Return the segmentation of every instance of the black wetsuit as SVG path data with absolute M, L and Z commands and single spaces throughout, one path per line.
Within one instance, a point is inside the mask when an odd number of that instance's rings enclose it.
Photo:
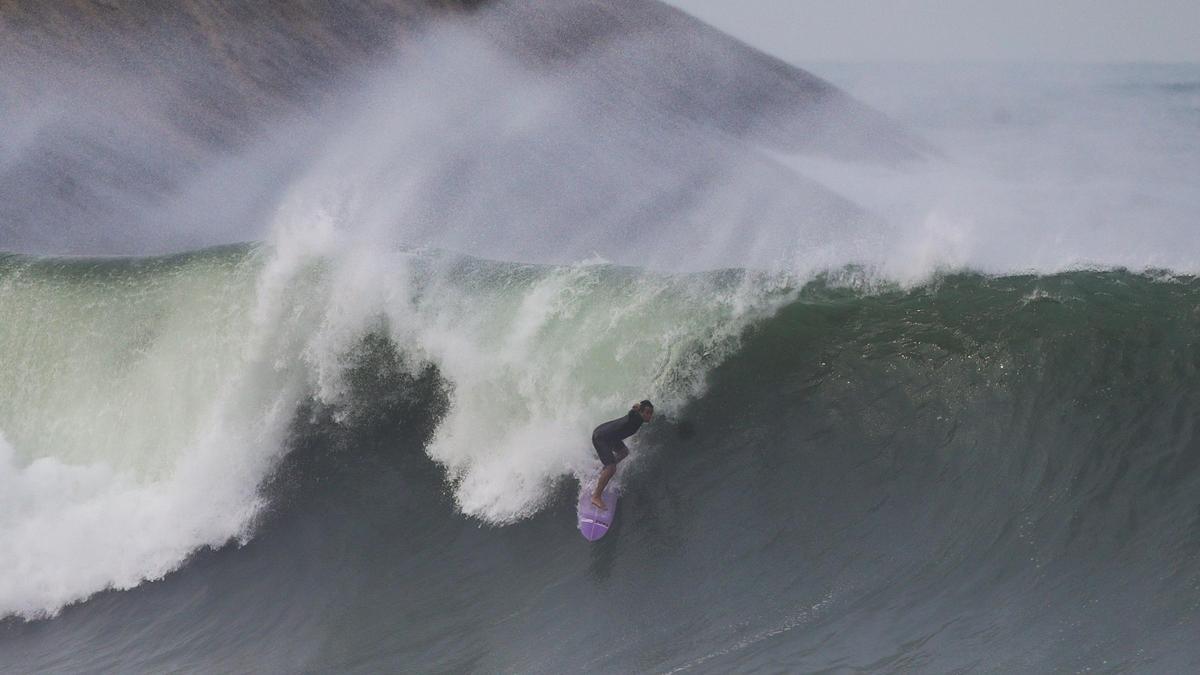
M 616 464 L 618 460 L 616 456 L 617 451 L 623 454 L 629 452 L 622 441 L 637 432 L 645 420 L 637 410 L 630 410 L 626 416 L 601 424 L 593 431 L 592 442 L 602 462 L 606 466 Z

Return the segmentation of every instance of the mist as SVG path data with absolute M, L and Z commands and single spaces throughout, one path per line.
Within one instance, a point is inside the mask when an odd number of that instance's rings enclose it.
M 1187 177 L 1198 173 L 1196 71 L 1193 67 L 831 65 L 813 66 L 826 82 L 740 46 L 677 12 L 652 5 L 642 9 L 664 32 L 634 30 L 635 19 L 592 15 L 568 2 L 557 16 L 532 15 L 523 3 L 510 3 L 424 25 L 397 49 L 366 60 L 290 104 L 245 118 L 235 135 L 209 134 L 170 97 L 158 97 L 129 74 L 47 63 L 43 81 L 58 84 L 6 103 L 0 157 L 0 190 L 5 194 L 0 249 L 45 254 L 148 255 L 243 241 L 273 242 L 331 228 L 338 240 L 410 250 L 448 250 L 490 259 L 561 264 L 595 259 L 670 271 L 740 267 L 792 272 L 801 277 L 852 264 L 886 277 L 915 283 L 940 270 L 1050 272 L 1084 266 L 1195 271 L 1198 249 L 1192 234 L 1200 198 Z M 560 43 L 530 22 L 532 18 L 593 33 L 591 38 Z M 173 77 L 183 82 L 216 76 L 211 68 L 175 55 Z M 1174 94 L 1149 97 L 1145 86 Z
M 1200 255 L 1195 230 L 1200 213 L 1200 191 L 1193 180 L 1200 168 L 1200 66 L 1176 66 L 874 65 L 824 65 L 819 71 L 939 147 L 942 159 L 905 171 L 872 170 L 831 161 L 795 159 L 791 165 L 889 222 L 896 236 L 880 263 L 890 276 L 920 280 L 933 268 L 1002 273 L 1049 273 L 1078 268 L 1120 268 L 1196 273 Z
M 549 13 L 513 1 L 423 26 L 396 50 L 347 69 L 342 79 L 311 91 L 301 103 L 239 116 L 177 109 L 190 101 L 137 88 L 135 77 L 98 64 L 99 80 L 114 83 L 87 108 L 70 103 L 89 94 L 79 83 L 98 79 L 49 64 L 45 80 L 67 84 L 24 100 L 4 122 L 17 142 L 5 147 L 3 185 L 10 216 L 4 220 L 3 249 L 42 254 L 147 255 L 250 240 L 277 240 L 307 220 L 333 222 L 348 237 L 386 246 L 445 249 L 493 259 L 559 263 L 593 259 L 671 270 L 735 267 L 793 268 L 820 258 L 822 265 L 853 257 L 862 240 L 873 236 L 859 207 L 778 161 L 765 148 L 888 165 L 918 161 L 929 148 L 880 115 L 820 80 L 747 48 L 674 10 L 650 2 L 620 17 L 597 15 L 584 4 L 566 3 Z M 190 65 L 185 54 L 170 54 L 171 77 L 182 82 L 217 77 L 208 64 Z M 534 19 L 586 35 L 581 39 L 549 38 Z
M 276 237 L 296 237 L 307 221 L 315 228 L 334 228 L 343 241 L 413 249 L 437 249 L 508 261 L 565 264 L 593 259 L 674 271 L 734 267 L 790 268 L 800 255 L 839 239 L 846 243 L 867 236 L 865 217 L 853 203 L 792 170 L 752 144 L 737 141 L 705 124 L 675 117 L 664 99 L 649 95 L 634 105 L 612 98 L 615 89 L 602 81 L 576 81 L 567 74 L 530 72 L 471 33 L 456 29 L 432 35 L 420 58 L 379 73 L 368 88 L 334 116 L 338 126 L 323 142 L 306 174 L 292 186 L 275 220 Z M 581 58 L 596 59 L 628 52 L 624 39 Z

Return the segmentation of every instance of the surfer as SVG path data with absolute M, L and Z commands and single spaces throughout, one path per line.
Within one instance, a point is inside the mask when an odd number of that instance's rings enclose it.
M 618 463 L 628 455 L 629 450 L 623 441 L 638 431 L 642 424 L 652 420 L 655 406 L 648 400 L 644 400 L 633 405 L 629 412 L 623 417 L 601 424 L 593 431 L 592 442 L 603 465 L 596 487 L 591 498 L 591 504 L 602 510 L 606 510 L 607 506 L 601 498 L 604 489 L 614 474 Z

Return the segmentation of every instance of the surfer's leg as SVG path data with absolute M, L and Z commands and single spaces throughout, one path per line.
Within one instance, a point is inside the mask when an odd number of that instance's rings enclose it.
M 604 489 L 614 474 L 616 469 L 616 463 L 609 465 L 605 465 L 599 475 L 596 486 L 591 499 L 591 503 L 598 508 L 602 510 L 607 510 L 607 506 L 601 497 Z
M 603 490 L 615 472 L 616 465 L 619 460 L 614 454 L 615 448 L 609 443 L 593 437 L 593 444 L 601 461 L 604 466 L 597 481 L 597 486 L 591 499 L 591 503 L 602 510 L 608 509 L 601 497 Z
M 593 444 L 601 461 L 604 466 L 597 480 L 597 484 L 591 499 L 593 505 L 602 510 L 606 510 L 607 506 L 602 498 L 603 491 L 615 473 L 617 464 L 628 455 L 628 448 L 622 442 L 610 443 L 593 437 Z
M 592 438 L 593 445 L 597 452 L 597 455 L 604 466 L 615 465 L 619 460 L 614 454 L 614 448 L 611 444 L 601 440 Z

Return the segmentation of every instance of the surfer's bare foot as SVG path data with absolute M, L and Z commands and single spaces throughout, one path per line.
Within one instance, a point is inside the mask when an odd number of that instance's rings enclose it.
M 591 504 L 597 508 L 601 510 L 607 510 L 607 506 L 599 497 L 593 496 L 591 499 Z

